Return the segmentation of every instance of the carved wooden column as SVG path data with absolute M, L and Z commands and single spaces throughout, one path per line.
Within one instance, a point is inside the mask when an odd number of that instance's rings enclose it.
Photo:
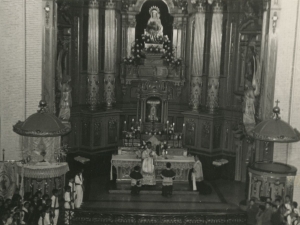
M 175 57 L 177 58 L 181 58 L 183 63 L 184 61 L 185 63 L 186 43 L 186 33 L 187 21 L 187 17 L 180 14 L 179 15 L 175 14 L 174 16 L 173 29 L 173 42 L 172 40 L 173 45 L 175 48 Z M 180 74 L 177 75 L 181 78 L 183 76 L 185 69 L 185 65 L 182 65 L 180 73 Z M 181 90 L 181 86 L 179 84 L 177 87 L 177 90 L 180 94 Z
M 122 37 L 123 35 L 122 42 L 122 57 L 130 57 L 131 55 L 131 45 L 134 43 L 135 39 L 135 31 L 136 23 L 135 14 L 131 14 L 127 13 L 129 14 L 122 14 Z
M 52 0 L 46 0 L 42 2 L 42 6 L 44 10 L 43 32 L 42 47 L 43 45 L 42 52 L 42 98 L 47 101 L 48 108 L 51 113 L 55 113 L 56 109 L 55 108 L 55 65 L 56 55 L 57 37 L 56 39 L 57 33 L 57 6 L 56 1 Z
M 88 88 L 87 101 L 89 105 L 89 109 L 93 111 L 97 109 L 97 105 L 100 103 L 99 88 L 99 67 L 98 69 L 99 61 L 99 8 L 99 4 L 97 0 L 90 0 L 89 5 L 89 15 L 88 38 L 88 79 Z
M 220 70 L 221 56 L 222 40 L 222 32 L 223 10 L 223 6 L 221 0 L 215 0 L 213 3 L 212 27 L 211 32 L 210 53 L 209 66 L 208 87 L 207 100 L 206 105 L 210 113 L 214 113 L 218 106 L 218 96 L 219 88 Z
M 105 50 L 104 73 L 104 100 L 106 104 L 107 109 L 111 109 L 112 105 L 115 101 L 115 83 L 116 61 L 116 43 L 117 37 L 115 12 L 116 8 L 116 3 L 112 2 L 112 0 L 111 0 L 105 3 Z
M 191 81 L 190 86 L 191 84 L 190 102 L 193 111 L 198 111 L 198 109 L 200 105 L 202 90 L 202 86 L 203 66 L 204 65 L 203 58 L 204 50 L 205 28 L 205 13 L 206 5 L 205 1 L 200 1 L 202 2 L 197 3 L 197 8 L 198 12 L 195 15 L 194 27 L 192 28 L 194 31 L 192 38 L 193 42 L 192 49 L 193 47 L 192 54 L 192 60 L 191 64 L 192 68 Z

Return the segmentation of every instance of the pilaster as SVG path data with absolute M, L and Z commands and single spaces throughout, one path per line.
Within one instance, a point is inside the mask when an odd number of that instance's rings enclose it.
M 97 109 L 97 105 L 100 103 L 99 86 L 100 81 L 98 64 L 99 66 L 99 4 L 97 0 L 89 0 L 89 7 L 88 11 L 89 15 L 88 38 L 88 72 L 87 79 L 88 83 L 87 87 L 87 101 L 89 105 L 89 110 L 93 111 Z
M 203 74 L 203 67 L 204 63 L 203 60 L 204 50 L 205 28 L 205 17 L 206 5 L 205 1 L 201 1 L 196 4 L 197 12 L 195 13 L 195 17 L 194 26 L 191 28 L 194 30 L 192 38 L 193 42 L 192 48 L 192 56 L 191 65 L 192 69 L 191 76 L 191 80 L 190 84 L 191 86 L 190 91 L 191 89 L 190 96 L 190 103 L 193 111 L 198 111 L 200 104 L 203 82 L 202 78 Z
M 55 105 L 55 63 L 56 57 L 57 35 L 57 6 L 56 1 L 52 0 L 43 0 L 42 4 L 43 10 L 43 14 L 44 13 L 43 17 L 42 46 L 42 98 L 46 101 L 48 106 L 49 112 L 54 113 L 56 112 Z
M 112 105 L 115 101 L 115 84 L 116 62 L 116 55 L 117 37 L 116 16 L 115 18 L 116 10 L 116 3 L 111 0 L 105 3 L 105 50 L 104 73 L 104 100 L 106 104 L 107 109 L 111 109 Z
M 219 83 L 220 75 L 221 50 L 222 44 L 222 32 L 223 10 L 223 5 L 221 0 L 215 0 L 213 3 L 212 27 L 211 31 L 210 50 L 209 68 L 208 85 L 208 89 L 206 106 L 207 106 L 209 113 L 215 113 L 215 112 L 219 105 L 218 102 Z

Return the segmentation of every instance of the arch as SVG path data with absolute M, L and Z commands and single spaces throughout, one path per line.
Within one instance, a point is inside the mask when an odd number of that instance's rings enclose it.
M 167 5 L 168 9 L 168 10 L 170 14 L 174 12 L 174 9 L 175 7 L 172 0 L 161 0 Z M 139 12 L 141 11 L 143 4 L 147 1 L 149 0 L 137 0 L 136 4 L 135 5 L 135 10 Z

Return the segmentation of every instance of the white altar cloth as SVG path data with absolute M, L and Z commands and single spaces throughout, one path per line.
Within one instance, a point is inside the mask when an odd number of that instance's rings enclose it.
M 189 169 L 193 168 L 194 162 L 195 164 L 194 157 L 182 156 L 170 156 L 166 160 L 166 158 L 162 156 L 158 156 L 154 163 L 156 174 L 158 178 L 162 169 L 166 168 L 166 163 L 169 162 L 171 163 L 171 167 L 176 173 L 176 180 L 183 181 L 187 181 L 188 179 L 188 173 Z M 130 180 L 129 175 L 135 166 L 141 166 L 141 164 L 142 160 L 134 155 L 114 155 L 112 156 L 111 165 L 115 167 L 116 167 L 117 176 L 117 180 Z M 112 173 L 111 175 L 111 180 L 112 178 Z

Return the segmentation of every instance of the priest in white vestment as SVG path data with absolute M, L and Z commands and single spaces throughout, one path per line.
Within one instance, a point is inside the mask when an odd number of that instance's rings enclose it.
M 152 150 L 152 146 L 151 142 L 147 142 L 147 148 L 142 153 L 142 169 L 143 181 L 143 185 L 155 185 L 156 183 L 155 173 L 154 162 L 157 156 L 155 152 Z

